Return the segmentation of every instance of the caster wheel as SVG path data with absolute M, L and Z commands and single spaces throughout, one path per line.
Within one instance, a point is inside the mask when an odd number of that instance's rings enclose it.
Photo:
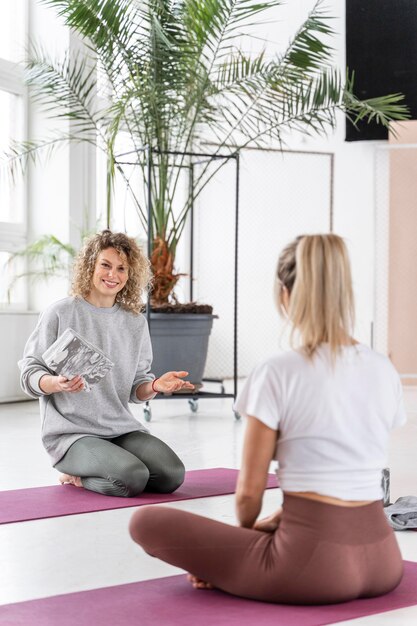
M 150 422 L 152 417 L 151 409 L 147 407 L 145 408 L 144 409 L 144 417 L 145 421 Z
M 198 401 L 194 399 L 189 399 L 191 400 L 188 400 L 189 405 L 192 412 L 195 413 L 198 411 Z
M 241 415 L 238 412 L 234 411 L 234 416 L 237 421 L 239 421 L 241 419 Z

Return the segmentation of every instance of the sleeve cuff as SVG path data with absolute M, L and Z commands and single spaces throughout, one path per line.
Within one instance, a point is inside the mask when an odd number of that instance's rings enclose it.
M 137 404 L 141 404 L 148 401 L 152 399 L 153 398 L 151 398 L 147 400 L 139 400 L 136 394 L 136 391 L 139 386 L 145 382 L 152 382 L 155 378 L 156 377 L 152 375 L 152 376 L 145 377 L 136 382 L 132 388 L 132 391 L 130 397 L 130 402 L 133 403 Z
M 44 392 L 40 387 L 39 382 L 40 380 L 43 376 L 48 374 L 49 373 L 42 370 L 38 370 L 30 375 L 29 380 L 29 385 L 32 391 L 37 395 L 42 396 L 49 395 Z

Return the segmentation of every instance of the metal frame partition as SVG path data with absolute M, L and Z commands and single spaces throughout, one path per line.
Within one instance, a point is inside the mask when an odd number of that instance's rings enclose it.
M 194 170 L 197 165 L 222 160 L 226 162 L 231 160 L 235 162 L 235 188 L 234 253 L 233 326 L 233 393 L 226 393 L 224 385 L 224 379 L 210 378 L 203 378 L 203 382 L 220 384 L 220 391 L 216 392 L 206 391 L 200 391 L 167 395 L 162 394 L 155 397 L 155 399 L 187 399 L 192 412 L 198 411 L 198 399 L 223 398 L 236 398 L 237 392 L 237 384 L 238 350 L 237 346 L 238 336 L 237 330 L 238 318 L 238 239 L 239 217 L 240 156 L 238 151 L 229 154 L 197 152 L 160 151 L 149 147 L 146 151 L 147 159 L 147 224 L 148 228 L 147 237 L 147 249 L 148 257 L 151 258 L 152 244 L 152 171 L 153 165 L 152 154 L 159 154 L 169 155 L 173 157 L 189 157 L 189 164 L 176 166 L 188 168 L 189 172 L 190 206 L 189 216 L 190 222 L 190 240 L 189 244 L 190 264 L 189 297 L 193 302 L 194 254 L 194 221 L 195 213 L 193 188 L 194 182 Z M 147 400 L 144 410 L 145 421 L 151 421 L 151 411 Z M 149 327 L 151 330 L 151 309 L 149 300 L 146 309 L 146 315 Z M 234 412 L 235 418 L 240 419 L 239 413 Z

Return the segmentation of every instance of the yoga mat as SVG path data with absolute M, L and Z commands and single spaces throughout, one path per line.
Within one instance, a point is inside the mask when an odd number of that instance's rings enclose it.
M 0 623 L 11 626 L 96 626 L 190 626 L 269 626 L 320 626 L 380 613 L 417 604 L 417 563 L 405 562 L 405 575 L 399 587 L 389 594 L 380 597 L 324 606 L 293 606 L 272 604 L 242 599 L 217 591 L 194 590 L 182 575 L 104 588 L 0 606 Z
M 144 493 L 137 497 L 129 498 L 107 496 L 69 485 L 63 485 L 4 491 L 0 493 L 0 524 L 25 521 L 123 508 L 160 503 L 166 503 L 197 498 L 230 494 L 234 493 L 238 474 L 238 470 L 223 468 L 188 471 L 182 486 L 172 494 L 162 494 Z M 267 488 L 277 487 L 277 477 L 272 474 L 268 476 Z

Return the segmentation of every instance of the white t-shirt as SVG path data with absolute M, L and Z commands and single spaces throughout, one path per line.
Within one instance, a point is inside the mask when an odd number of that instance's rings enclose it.
M 386 466 L 389 434 L 392 429 L 405 423 L 406 419 L 400 379 L 389 359 L 361 344 L 345 347 L 332 367 L 329 346 L 322 343 L 312 361 L 308 359 L 299 351 L 292 351 L 273 356 L 256 367 L 249 376 L 235 403 L 235 409 L 243 415 L 255 417 L 269 427 L 280 432 L 275 457 L 279 463 L 278 476 L 283 492 L 307 491 L 348 500 L 377 500 L 383 497 L 381 483 L 382 469 Z

